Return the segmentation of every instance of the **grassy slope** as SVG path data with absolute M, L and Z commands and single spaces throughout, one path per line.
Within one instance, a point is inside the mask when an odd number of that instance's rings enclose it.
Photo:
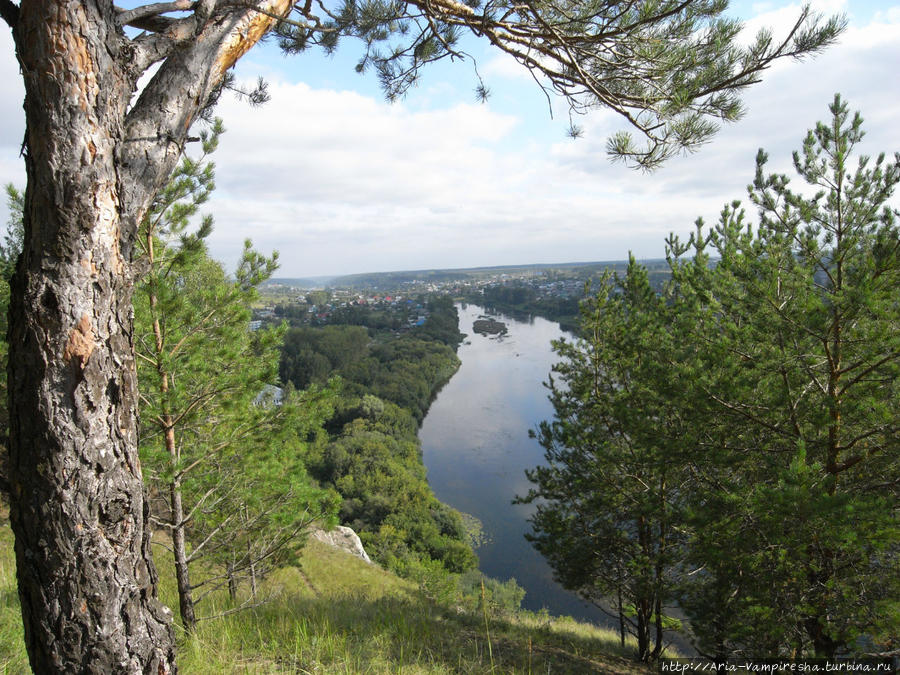
M 262 673 L 395 674 L 456 673 L 647 673 L 619 650 L 617 636 L 570 620 L 549 620 L 526 614 L 516 617 L 488 617 L 487 629 L 483 613 L 470 614 L 429 602 L 413 584 L 319 542 L 311 541 L 302 555 L 302 569 L 283 569 L 267 583 L 268 602 L 260 607 L 201 622 L 197 635 L 179 640 L 179 663 L 182 674 Z M 6 523 L 0 526 L 0 673 L 28 673 L 15 582 L 11 531 Z M 171 607 L 177 607 L 171 566 L 162 549 L 158 549 L 163 600 Z M 218 614 L 228 609 L 227 598 L 210 598 L 200 606 L 201 615 Z

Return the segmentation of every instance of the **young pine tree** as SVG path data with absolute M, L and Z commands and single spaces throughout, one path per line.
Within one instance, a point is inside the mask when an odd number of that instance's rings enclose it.
M 639 659 L 646 662 L 659 658 L 665 643 L 664 632 L 671 625 L 664 613 L 671 602 L 680 535 L 674 527 L 687 473 L 677 461 L 684 423 L 670 391 L 677 386 L 670 366 L 678 347 L 672 340 L 667 326 L 671 318 L 665 299 L 653 290 L 645 269 L 632 259 L 624 279 L 604 280 L 598 293 L 582 305 L 581 339 L 575 342 L 560 340 L 553 347 L 562 360 L 554 366 L 549 388 L 556 419 L 541 424 L 536 435 L 545 450 L 546 465 L 525 472 L 535 486 L 520 502 L 536 504 L 529 539 L 548 560 L 559 582 L 600 607 L 611 608 L 619 620 L 623 635 L 626 630 L 637 637 Z
M 316 518 L 327 517 L 337 508 L 331 495 L 315 487 L 306 473 L 303 458 L 306 440 L 320 429 L 330 407 L 328 392 L 289 393 L 278 406 L 263 394 L 277 381 L 278 355 L 285 328 L 250 332 L 250 305 L 257 297 L 256 287 L 273 273 L 277 259 L 260 256 L 247 241 L 234 279 L 228 279 L 221 265 L 208 257 L 203 243 L 213 224 L 207 216 L 193 233 L 189 222 L 213 188 L 213 166 L 205 158 L 215 147 L 221 127 L 218 123 L 202 138 L 204 154 L 198 162 L 186 157 L 156 201 L 141 231 L 141 245 L 147 271 L 135 297 L 135 337 L 141 397 L 141 454 L 156 521 L 170 531 L 183 627 L 190 632 L 199 620 L 194 606 L 208 592 L 226 583 L 235 597 L 240 578 L 249 578 L 252 592 L 248 602 L 255 601 L 257 582 L 272 566 L 289 561 L 304 529 Z M 205 569 L 222 569 L 198 579 L 191 570 L 200 558 L 219 564 Z
M 890 199 L 900 178 L 900 156 L 851 159 L 854 147 L 863 138 L 862 122 L 837 95 L 830 107 L 831 119 L 808 133 L 801 151 L 794 153 L 794 167 L 809 189 L 796 192 L 785 175 L 765 175 L 766 154 L 760 151 L 750 197 L 760 212 L 757 227 L 747 224 L 738 204 L 725 208 L 718 226 L 693 238 L 691 247 L 672 242 L 673 274 L 684 295 L 695 298 L 696 329 L 683 338 L 695 346 L 692 359 L 700 376 L 690 383 L 706 416 L 701 498 L 694 501 L 694 537 L 691 556 L 697 570 L 682 601 L 701 643 L 718 651 L 831 657 L 868 650 L 900 633 L 897 499 L 900 482 L 900 340 L 897 289 L 900 285 L 900 229 Z M 720 258 L 712 270 L 677 258 L 690 250 Z M 731 604 L 710 603 L 711 592 Z M 710 606 L 722 609 L 718 618 L 710 616 Z

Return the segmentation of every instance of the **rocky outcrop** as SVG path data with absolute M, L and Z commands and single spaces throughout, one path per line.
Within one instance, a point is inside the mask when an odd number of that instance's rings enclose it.
M 326 531 L 321 529 L 314 529 L 310 534 L 311 537 L 336 548 L 344 550 L 372 565 L 372 562 L 364 549 L 360 539 L 353 529 L 345 526 L 338 526 L 330 531 Z

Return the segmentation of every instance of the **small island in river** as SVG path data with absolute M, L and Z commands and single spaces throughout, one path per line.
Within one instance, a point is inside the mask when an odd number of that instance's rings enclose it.
M 473 331 L 480 334 L 494 334 L 505 335 L 507 332 L 507 326 L 504 322 L 498 321 L 489 317 L 487 318 L 480 318 L 474 321 L 473 326 Z

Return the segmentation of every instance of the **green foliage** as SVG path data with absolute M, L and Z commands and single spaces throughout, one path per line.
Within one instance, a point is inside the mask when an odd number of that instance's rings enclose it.
M 14 273 L 16 262 L 22 250 L 24 234 L 23 214 L 24 208 L 24 195 L 10 183 L 5 186 L 9 216 L 3 241 L 0 245 L 0 277 L 8 283 Z M 4 311 L 4 322 L 6 320 Z
M 257 286 L 271 275 L 277 260 L 259 255 L 247 241 L 234 279 L 228 279 L 222 266 L 208 257 L 204 242 L 213 225 L 208 217 L 193 231 L 190 222 L 213 188 L 213 168 L 204 155 L 198 162 L 186 157 L 154 204 L 139 234 L 146 273 L 135 295 L 135 338 L 141 399 L 141 459 L 154 503 L 155 518 L 171 531 L 182 594 L 180 603 L 186 628 L 193 629 L 193 603 L 226 581 L 233 592 L 243 577 L 254 586 L 266 572 L 289 561 L 304 529 L 317 517 L 329 521 L 336 509 L 337 495 L 317 487 L 306 472 L 304 459 L 309 443 L 317 439 L 324 421 L 331 413 L 333 391 L 319 388 L 297 393 L 289 389 L 277 405 L 263 395 L 277 382 L 277 364 L 285 327 L 250 332 L 250 303 L 257 298 Z M 219 562 L 218 573 L 187 582 L 187 568 L 201 560 Z M 221 127 L 217 125 L 202 139 L 205 154 L 214 150 Z
M 417 421 L 421 423 L 436 392 L 457 370 L 459 362 L 453 350 L 438 342 L 426 341 L 410 336 L 404 336 L 383 344 L 375 345 L 371 348 L 368 358 L 357 361 L 343 373 L 348 383 L 348 391 L 361 393 L 368 391 L 383 399 L 390 401 L 411 412 Z
M 563 581 L 586 596 L 626 605 L 637 618 L 649 590 L 677 601 L 688 616 L 697 649 L 708 657 L 813 655 L 828 658 L 878 649 L 900 633 L 897 494 L 900 481 L 900 388 L 900 304 L 900 230 L 889 200 L 900 178 L 900 160 L 860 158 L 851 169 L 850 152 L 862 136 L 862 121 L 836 96 L 830 124 L 818 124 L 794 158 L 795 169 L 815 193 L 794 192 L 786 175 L 765 175 L 766 154 L 760 151 L 750 197 L 759 210 L 759 224 L 750 224 L 738 202 L 724 207 L 719 224 L 707 230 L 701 221 L 687 244 L 671 237 L 668 247 L 672 279 L 662 294 L 652 293 L 645 271 L 636 265 L 584 305 L 583 341 L 555 346 L 564 360 L 554 368 L 563 384 L 550 384 L 557 419 L 539 428 L 549 464 L 528 474 L 537 485 L 528 498 L 538 499 L 534 540 Z
M 9 412 L 7 402 L 8 391 L 7 382 L 8 344 L 6 340 L 7 328 L 7 316 L 10 300 L 10 282 L 14 272 L 16 263 L 22 250 L 24 233 L 22 214 L 24 207 L 24 195 L 11 184 L 6 184 L 5 189 L 7 197 L 7 206 L 10 215 L 3 241 L 0 245 L 0 490 L 6 492 L 6 468 L 8 454 Z
M 896 542 L 900 534 L 896 511 L 898 464 L 900 345 L 896 289 L 900 283 L 900 229 L 888 201 L 900 179 L 900 159 L 860 157 L 852 168 L 851 152 L 862 137 L 862 122 L 837 95 L 830 108 L 831 120 L 808 132 L 802 151 L 794 153 L 794 168 L 814 194 L 795 191 L 784 174 L 765 175 L 766 154 L 760 150 L 750 196 L 761 216 L 754 232 L 737 203 L 726 207 L 717 226 L 705 234 L 701 223 L 689 246 L 671 240 L 673 274 L 697 320 L 688 338 L 697 346 L 692 359 L 710 421 L 704 431 L 716 452 L 699 477 L 721 493 L 715 513 L 698 508 L 697 529 L 716 533 L 719 541 L 692 548 L 692 560 L 719 575 L 698 574 L 701 596 L 711 587 L 728 592 L 746 611 L 726 624 L 720 616 L 725 643 L 715 646 L 768 654 L 807 650 L 823 657 L 858 649 L 860 637 L 878 642 L 898 633 L 896 598 L 900 595 Z M 720 260 L 713 268 L 679 258 L 689 251 L 702 260 L 710 248 Z M 747 551 L 740 564 L 727 565 L 726 549 Z
M 491 285 L 483 289 L 482 298 L 472 298 L 482 304 L 486 308 L 514 314 L 522 312 L 533 313 L 548 319 L 572 324 L 579 315 L 579 304 L 582 296 L 563 297 L 558 295 L 539 297 L 537 291 L 532 285 L 518 284 Z
M 652 289 L 646 270 L 631 259 L 625 278 L 605 278 L 597 295 L 584 302 L 581 329 L 584 340 L 555 342 L 554 349 L 563 360 L 555 366 L 549 386 L 556 419 L 541 424 L 536 435 L 545 450 L 546 464 L 525 473 L 535 486 L 521 501 L 535 504 L 530 541 L 547 558 L 561 583 L 597 605 L 604 605 L 610 597 L 615 598 L 615 614 L 637 638 L 642 662 L 658 658 L 664 646 L 663 608 L 673 600 L 675 553 L 680 538 L 673 526 L 677 519 L 677 495 L 685 473 L 677 459 L 677 441 L 683 434 L 683 423 L 670 395 L 667 363 L 675 346 L 668 331 L 666 301 Z
M 363 326 L 339 325 L 292 328 L 287 332 L 280 362 L 280 374 L 283 381 L 289 381 L 299 388 L 326 382 L 329 377 L 339 376 L 343 379 L 345 394 L 362 397 L 367 394 L 392 402 L 409 411 L 421 422 L 436 392 L 455 372 L 459 364 L 455 349 L 461 339 L 456 312 L 449 298 L 441 299 L 432 299 L 430 313 L 424 325 L 398 336 L 389 335 L 372 340 Z
M 462 594 L 464 602 L 471 611 L 475 611 L 483 601 L 487 603 L 490 613 L 496 616 L 508 616 L 519 611 L 525 596 L 525 590 L 518 585 L 515 579 L 509 579 L 504 582 L 485 576 L 477 570 L 471 570 L 460 575 L 458 583 L 459 590 Z
M 333 487 L 343 499 L 339 515 L 342 522 L 357 530 L 370 556 L 389 568 L 416 579 L 430 588 L 453 586 L 437 573 L 435 565 L 448 572 L 463 572 L 478 564 L 460 514 L 437 501 L 427 483 L 417 431 L 438 388 L 451 377 L 460 364 L 453 350 L 460 340 L 457 315 L 451 299 L 431 299 L 426 324 L 402 335 L 380 335 L 373 341 L 364 326 L 338 325 L 289 329 L 281 356 L 281 376 L 300 386 L 339 376 L 343 393 L 327 426 L 332 438 L 314 448 L 308 459 L 311 474 L 324 485 Z
M 412 335 L 421 340 L 428 340 L 441 343 L 456 351 L 464 336 L 459 332 L 459 322 L 458 315 L 451 297 L 446 295 L 435 295 L 430 297 L 427 303 L 429 314 L 424 325 L 413 328 Z
M 607 143 L 611 156 L 652 169 L 674 154 L 694 149 L 711 138 L 722 121 L 735 121 L 743 113 L 739 94 L 779 57 L 804 57 L 834 42 L 847 23 L 840 16 L 824 21 L 805 7 L 787 35 L 776 38 L 764 29 L 748 44 L 741 38 L 742 24 L 722 16 L 728 4 L 723 0 L 662 0 L 622 5 L 601 0 L 574 3 L 549 0 L 524 7 L 507 0 L 483 3 L 478 0 L 440 4 L 386 0 L 345 0 L 320 17 L 305 8 L 299 21 L 283 21 L 276 29 L 282 49 L 291 54 L 318 45 L 331 54 L 344 36 L 356 38 L 365 46 L 356 71 L 374 69 L 389 100 L 395 100 L 418 82 L 423 66 L 444 58 L 467 60 L 472 57 L 459 50 L 458 39 L 466 27 L 528 68 L 542 88 L 562 96 L 575 115 L 600 106 L 619 113 L 647 144 L 636 143 L 630 131 L 617 133 Z M 476 71 L 478 98 L 485 100 L 489 90 Z M 571 136 L 581 135 L 578 125 L 570 123 Z
M 406 313 L 402 307 L 390 310 L 374 310 L 367 306 L 352 305 L 345 307 L 341 307 L 333 310 L 328 317 L 327 321 L 328 325 L 350 325 L 365 326 L 368 330 L 370 337 L 374 337 L 380 331 L 397 331 L 404 327 L 406 318 Z
M 436 500 L 427 483 L 416 432 L 417 426 L 406 411 L 393 404 L 381 402 L 382 411 L 375 418 L 359 417 L 345 424 L 341 433 L 309 458 L 309 469 L 324 484 L 333 486 L 343 498 L 339 519 L 358 532 L 370 555 L 383 564 L 402 573 L 421 563 L 427 565 L 429 560 L 439 561 L 448 571 L 459 572 L 475 567 L 477 561 L 467 541 L 465 528 L 459 514 Z
M 321 384 L 334 374 L 339 373 L 354 361 L 362 358 L 368 349 L 369 339 L 367 331 L 361 327 L 339 326 L 327 326 L 320 328 L 291 328 L 285 335 L 280 364 L 280 374 L 282 381 L 293 383 L 296 388 L 303 389 L 314 383 Z

